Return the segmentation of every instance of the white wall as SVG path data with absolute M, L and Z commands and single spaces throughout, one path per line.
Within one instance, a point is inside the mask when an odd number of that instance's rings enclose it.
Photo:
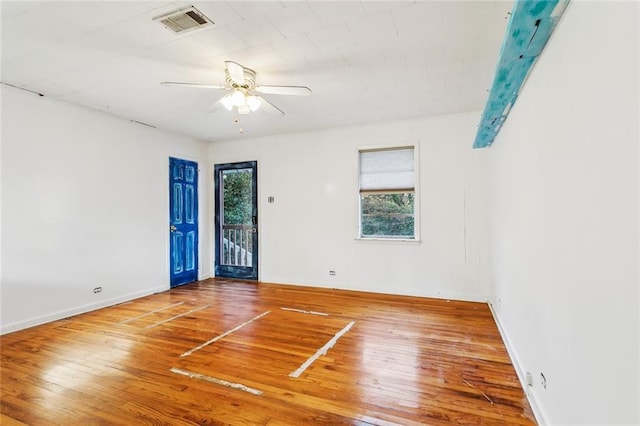
M 260 260 L 259 273 L 261 281 L 341 288 L 379 292 L 474 300 L 487 300 L 488 277 L 486 195 L 486 152 L 470 150 L 478 119 L 479 113 L 462 114 L 258 138 L 213 143 L 210 147 L 210 163 L 258 160 Z M 358 149 L 367 146 L 418 144 L 420 156 L 421 242 L 356 241 L 358 217 Z M 267 196 L 275 196 L 275 204 L 267 203 Z M 328 270 L 336 270 L 336 275 L 330 278 Z
M 99 112 L 75 106 L 8 87 L 2 87 L 2 274 L 1 279 L 2 333 L 169 288 L 168 245 L 168 156 L 196 160 L 205 171 L 206 144 L 150 128 Z M 201 276 L 211 275 L 207 222 L 207 173 L 200 173 L 200 194 L 201 238 L 200 242 Z M 103 293 L 94 294 L 92 289 L 102 285 Z
M 542 416 L 541 421 L 558 425 L 594 424 L 603 425 L 640 424 L 638 280 L 638 119 L 638 3 L 624 3 L 572 1 L 490 151 L 490 208 L 495 286 L 493 304 L 521 373 L 532 372 L 535 383 L 528 393 Z M 540 383 L 541 371 L 547 378 L 546 390 Z

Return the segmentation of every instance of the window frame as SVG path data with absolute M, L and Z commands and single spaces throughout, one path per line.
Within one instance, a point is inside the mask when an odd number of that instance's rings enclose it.
M 420 160 L 419 140 L 405 143 L 359 146 L 356 152 L 357 170 L 356 178 L 357 180 L 356 190 L 357 202 L 357 215 L 356 232 L 355 241 L 361 241 L 413 243 L 421 241 L 420 222 L 420 170 L 419 166 Z M 413 212 L 414 216 L 414 233 L 413 238 L 388 236 L 363 236 L 362 231 L 362 193 L 370 193 L 389 194 L 401 192 L 409 192 L 402 189 L 400 191 L 392 189 L 386 190 L 368 190 L 362 191 L 360 187 L 361 167 L 360 160 L 362 152 L 373 151 L 382 151 L 408 149 L 413 149 L 414 174 L 413 178 L 414 182 L 413 190 L 414 198 Z

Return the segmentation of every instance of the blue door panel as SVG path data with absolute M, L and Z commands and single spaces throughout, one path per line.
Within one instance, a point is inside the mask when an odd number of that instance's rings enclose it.
M 195 171 L 196 169 L 192 167 L 187 167 L 185 171 L 186 173 L 185 180 L 188 182 L 194 182 L 195 178 Z
M 196 259 L 195 255 L 197 248 L 195 244 L 196 239 L 196 235 L 194 231 L 191 231 L 186 234 L 186 239 L 185 264 L 186 262 L 185 269 L 188 271 L 194 271 L 195 267 L 195 259 Z
M 178 274 L 184 271 L 184 266 L 183 257 L 181 254 L 184 252 L 183 235 L 180 231 L 174 231 L 172 234 L 173 245 L 172 250 L 173 267 L 172 268 L 173 274 Z
M 195 222 L 196 211 L 195 210 L 195 187 L 191 184 L 187 184 L 185 187 L 185 206 L 184 210 L 185 214 L 185 220 L 187 224 L 194 224 Z
M 173 179 L 178 181 L 182 181 L 183 179 L 184 172 L 184 168 L 180 166 L 178 162 L 182 161 L 177 159 L 172 159 L 169 161 L 173 160 L 177 160 L 176 161 L 173 168 L 172 169 Z
M 182 219 L 184 206 L 183 205 L 183 184 L 178 182 L 173 184 L 173 194 L 172 221 L 174 225 L 182 223 Z
M 170 282 L 172 287 L 192 282 L 197 280 L 198 258 L 198 238 L 197 163 L 185 160 L 170 158 L 170 187 Z

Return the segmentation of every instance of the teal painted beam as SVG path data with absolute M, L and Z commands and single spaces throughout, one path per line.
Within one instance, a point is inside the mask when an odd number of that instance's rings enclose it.
M 495 75 L 489 95 L 478 129 L 473 146 L 475 148 L 484 148 L 490 146 L 493 142 L 513 106 L 524 83 L 538 57 L 542 52 L 565 9 L 569 0 L 516 0 L 503 43 Z

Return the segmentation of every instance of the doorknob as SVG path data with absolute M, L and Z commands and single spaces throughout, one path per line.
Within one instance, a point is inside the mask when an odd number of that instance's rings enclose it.
M 170 227 L 170 231 L 173 232 L 174 232 L 178 229 L 174 226 L 172 224 Z

